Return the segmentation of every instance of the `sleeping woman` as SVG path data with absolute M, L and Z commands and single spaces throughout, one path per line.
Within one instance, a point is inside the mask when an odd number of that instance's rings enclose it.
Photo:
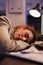
M 29 48 L 30 45 L 34 42 L 35 42 L 36 38 L 36 33 L 33 27 L 25 25 L 23 25 L 15 27 L 14 31 L 12 31 L 11 25 L 9 19 L 5 16 L 0 16 L 0 53 L 1 51 L 1 50 L 5 52 L 7 52 L 11 51 L 9 52 L 14 51 L 20 51 L 24 49 Z M 13 32 L 13 35 L 10 34 Z

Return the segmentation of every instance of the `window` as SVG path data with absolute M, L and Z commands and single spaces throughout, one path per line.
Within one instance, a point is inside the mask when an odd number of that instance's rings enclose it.
M 0 0 L 0 17 L 2 15 L 6 15 L 6 2 L 4 0 Z

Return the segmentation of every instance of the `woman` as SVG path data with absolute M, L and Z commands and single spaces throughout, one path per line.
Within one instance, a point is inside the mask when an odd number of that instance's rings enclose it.
M 20 26 L 16 26 L 18 27 L 14 28 L 14 36 L 13 34 L 14 38 L 14 39 L 19 40 L 21 40 L 28 43 L 28 44 L 32 44 L 36 39 L 36 33 L 33 27 L 28 25 L 22 25 Z
M 5 16 L 0 16 L 0 54 L 2 50 L 2 53 L 4 51 L 5 52 L 9 51 L 7 52 L 12 51 L 17 51 L 22 50 L 28 47 L 29 46 L 28 43 L 24 42 L 19 40 L 19 41 L 14 40 L 12 34 L 11 36 L 12 30 L 9 19 Z
M 28 48 L 30 44 L 34 42 L 36 39 L 36 33 L 34 29 L 30 26 L 25 25 L 21 26 L 17 26 L 14 30 L 13 36 L 11 35 L 12 31 L 12 29 L 10 23 L 10 22 L 6 16 L 0 16 L 0 52 L 2 49 L 2 53 L 3 51 L 6 52 L 13 51 L 17 51 L 22 50 Z M 9 36 L 9 34 L 10 34 L 10 35 Z

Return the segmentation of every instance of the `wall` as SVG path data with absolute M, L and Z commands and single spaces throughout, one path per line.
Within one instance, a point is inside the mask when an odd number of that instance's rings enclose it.
M 6 15 L 10 20 L 13 27 L 20 25 L 26 24 L 26 15 L 30 13 L 26 13 L 28 12 L 25 10 L 29 10 L 29 9 L 34 7 L 38 2 L 39 4 L 41 0 L 19 0 L 23 2 L 22 4 L 23 8 L 22 6 L 23 11 L 22 9 L 22 14 L 10 14 L 8 10 L 8 6 L 9 8 L 8 3 L 9 0 L 6 0 Z M 43 34 L 43 16 L 42 14 L 41 26 L 41 34 Z M 14 3 L 15 7 L 16 7 L 16 6 L 18 3 L 18 1 L 16 5 Z M 33 6 L 33 4 L 34 4 L 34 5 Z M 42 4 L 41 3 L 41 5 L 42 5 Z M 25 8 L 25 6 L 26 6 L 26 7 Z
M 10 0 L 6 0 L 6 15 L 10 20 L 13 27 L 20 25 L 26 24 L 26 18 L 25 14 L 26 16 L 25 10 L 26 12 L 25 8 L 26 10 L 25 5 L 25 0 L 21 0 L 22 2 L 22 7 L 21 5 L 22 9 L 22 13 L 21 14 L 17 13 L 19 14 L 11 13 L 13 14 L 9 13 L 8 6 L 9 8 L 8 2 L 12 1 Z M 18 3 L 16 4 L 13 3 L 14 6 L 16 7 L 16 5 L 20 3 L 16 2 Z
M 32 8 L 33 8 L 37 5 L 36 4 L 41 2 L 41 0 L 26 0 L 26 5 L 27 3 L 26 7 L 28 11 Z

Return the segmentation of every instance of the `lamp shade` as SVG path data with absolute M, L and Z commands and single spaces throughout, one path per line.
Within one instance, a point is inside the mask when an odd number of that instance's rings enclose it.
M 36 6 L 37 7 L 35 7 L 30 10 L 29 9 L 29 14 L 32 16 L 37 18 L 41 16 L 39 5 L 38 3 Z

